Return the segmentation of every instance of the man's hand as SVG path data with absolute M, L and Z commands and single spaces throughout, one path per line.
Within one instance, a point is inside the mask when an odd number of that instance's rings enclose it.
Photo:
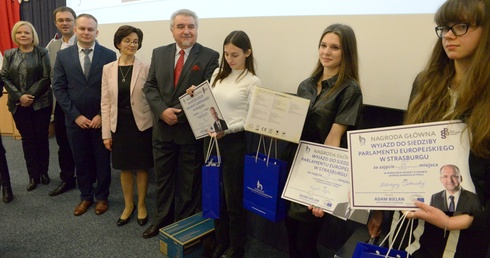
M 95 129 L 101 128 L 101 117 L 100 115 L 96 115 L 91 121 L 90 125 L 89 126 L 90 128 Z
M 163 121 L 169 125 L 174 125 L 178 123 L 178 120 L 176 114 L 180 113 L 182 111 L 181 109 L 171 108 L 167 108 L 167 109 L 163 111 L 160 117 Z
M 81 115 L 75 119 L 75 122 L 79 127 L 83 129 L 89 129 L 92 122 L 92 121 L 86 118 L 85 116 Z

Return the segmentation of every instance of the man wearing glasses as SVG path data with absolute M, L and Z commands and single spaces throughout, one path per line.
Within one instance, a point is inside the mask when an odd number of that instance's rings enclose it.
M 57 101 L 54 108 L 54 121 L 56 141 L 59 147 L 58 152 L 58 159 L 60 170 L 60 178 L 62 181 L 56 188 L 49 193 L 50 196 L 57 196 L 75 187 L 76 178 L 75 177 L 75 165 L 66 132 L 65 119 L 65 114 L 61 108 Z M 74 29 L 76 13 L 69 7 L 62 6 L 54 10 L 53 15 L 55 24 L 61 35 L 61 39 L 53 38 L 46 47 L 49 53 L 51 68 L 51 82 L 53 82 L 53 74 L 56 58 L 58 51 L 73 45 L 76 41 Z
M 480 210 L 480 203 L 478 197 L 475 193 L 466 190 L 461 187 L 462 177 L 459 169 L 456 165 L 448 164 L 440 167 L 440 180 L 445 189 L 443 191 L 433 194 L 431 200 L 430 205 L 436 207 L 441 210 L 447 212 L 472 213 Z

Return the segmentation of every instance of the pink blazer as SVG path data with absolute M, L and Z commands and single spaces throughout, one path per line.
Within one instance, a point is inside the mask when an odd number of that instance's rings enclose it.
M 114 61 L 114 62 L 104 65 L 103 70 L 101 90 L 101 105 L 102 127 L 102 139 L 112 139 L 111 132 L 116 132 L 118 113 L 118 74 L 119 72 L 118 61 Z M 131 96 L 130 97 L 131 105 L 136 124 L 139 130 L 143 131 L 153 126 L 153 119 L 151 111 L 143 91 L 144 85 L 147 79 L 149 69 L 149 65 L 145 64 L 136 58 L 134 62 L 130 87 Z

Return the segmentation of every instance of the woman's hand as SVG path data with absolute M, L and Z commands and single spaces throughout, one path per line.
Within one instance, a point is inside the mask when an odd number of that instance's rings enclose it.
M 316 217 L 320 217 L 320 218 L 324 216 L 324 212 L 320 207 L 312 206 L 314 205 L 310 205 L 309 204 L 308 209 L 312 211 L 312 214 Z
M 459 230 L 466 229 L 470 227 L 473 221 L 473 217 L 467 214 L 463 214 L 451 217 L 447 216 L 442 210 L 419 201 L 415 201 L 415 205 L 421 209 L 411 212 L 411 218 L 419 218 L 424 220 L 442 229 L 453 230 Z
M 108 139 L 103 139 L 103 141 L 104 145 L 107 150 L 112 151 L 112 139 L 110 138 Z
M 208 135 L 213 138 L 220 139 L 224 137 L 225 135 L 224 131 L 220 132 L 212 132 L 208 131 Z
M 28 107 L 32 105 L 34 101 L 35 97 L 32 95 L 28 94 L 24 94 L 19 98 L 20 106 L 24 107 Z
M 372 212 L 372 213 L 367 224 L 368 230 L 371 237 L 371 238 L 375 238 L 379 236 L 380 235 L 382 231 L 381 229 L 381 225 L 383 221 L 383 211 L 377 210 L 376 210 Z
M 194 91 L 196 88 L 196 86 L 192 85 L 192 86 L 186 89 L 186 93 L 190 95 L 192 98 L 193 96 Z

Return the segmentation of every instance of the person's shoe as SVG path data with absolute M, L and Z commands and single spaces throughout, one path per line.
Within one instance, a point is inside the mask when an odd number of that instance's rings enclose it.
M 229 245 L 218 244 L 215 249 L 213 253 L 212 258 L 220 258 L 225 252 L 226 250 L 227 252 L 228 246 Z
M 142 237 L 146 239 L 147 238 L 151 238 L 157 235 L 158 235 L 160 227 L 154 225 L 150 225 L 150 227 L 149 227 L 143 232 Z
M 48 175 L 49 174 L 42 174 L 40 177 L 40 182 L 45 185 L 48 185 L 50 183 L 50 179 Z
M 147 224 L 148 220 L 148 214 L 146 217 L 142 219 L 138 218 L 137 219 L 138 224 L 141 226 L 143 226 Z
M 74 215 L 77 216 L 84 214 L 93 203 L 93 201 L 91 201 L 83 200 L 83 201 L 79 203 L 76 207 L 74 211 Z
M 56 188 L 50 192 L 49 191 L 49 196 L 56 196 L 61 194 L 73 188 L 75 188 L 75 184 L 73 183 L 67 183 L 63 181 L 63 182 L 60 183 L 57 188 Z
M 3 186 L 2 189 L 2 193 L 3 201 L 4 203 L 8 203 L 12 201 L 13 199 L 13 195 L 12 190 L 10 186 L 6 187 L 7 186 Z
M 39 181 L 33 178 L 30 178 L 29 183 L 27 187 L 27 191 L 31 191 L 37 188 L 37 186 L 39 183 Z
M 226 252 L 219 258 L 243 258 L 244 256 L 244 249 L 242 248 L 235 248 L 231 247 L 226 250 Z
M 108 209 L 108 201 L 106 200 L 97 200 L 95 208 L 95 214 L 97 215 L 101 215 L 107 211 Z
M 123 219 L 119 218 L 117 222 L 117 226 L 122 226 L 128 223 L 132 217 L 135 211 L 136 206 L 137 205 L 133 204 L 133 208 L 130 215 L 125 219 Z

